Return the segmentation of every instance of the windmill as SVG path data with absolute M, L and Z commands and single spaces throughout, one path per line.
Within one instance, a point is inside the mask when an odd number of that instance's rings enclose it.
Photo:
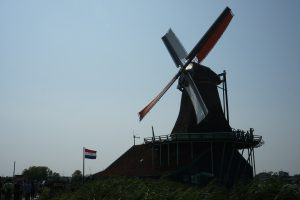
M 158 95 L 143 109 L 138 113 L 141 121 L 145 116 L 168 90 L 177 79 L 179 79 L 178 89 L 182 91 L 181 103 L 178 118 L 170 135 L 145 138 L 145 143 L 151 143 L 158 153 L 152 152 L 153 166 L 159 166 L 159 170 L 165 170 L 170 172 L 169 176 L 181 180 L 189 180 L 189 182 L 198 182 L 203 180 L 203 174 L 216 178 L 221 182 L 227 184 L 231 184 L 242 179 L 251 179 L 255 173 L 255 169 L 254 148 L 258 147 L 262 145 L 262 136 L 253 136 L 253 131 L 252 127 L 249 131 L 233 130 L 229 124 L 229 118 L 226 77 L 226 72 L 217 74 L 207 67 L 200 64 L 217 42 L 226 29 L 234 15 L 230 8 L 226 7 L 217 19 L 188 55 L 186 51 L 174 33 L 171 28 L 162 38 L 162 39 L 176 66 L 180 69 L 178 72 Z M 223 83 L 223 110 L 218 91 L 219 84 Z M 244 155 L 244 149 L 248 150 L 248 154 Z
M 175 64 L 179 68 L 178 72 L 165 87 L 149 104 L 138 113 L 140 122 L 145 116 L 154 106 L 167 91 L 178 78 L 180 77 L 182 81 L 180 81 L 179 87 L 185 89 L 189 95 L 192 101 L 195 112 L 197 119 L 198 124 L 202 121 L 209 112 L 190 74 L 188 69 L 192 68 L 192 61 L 199 63 L 204 59 L 217 42 L 229 24 L 233 16 L 230 8 L 226 7 L 225 9 L 209 29 L 192 50 L 189 54 L 188 54 L 176 36 L 171 29 L 162 37 L 162 39 L 172 58 Z
M 227 94 L 226 73 L 217 74 L 207 67 L 200 64 L 214 46 L 229 24 L 233 16 L 230 8 L 226 7 L 225 9 L 188 55 L 186 51 L 174 33 L 171 29 L 162 37 L 163 42 L 165 45 L 179 71 L 156 97 L 143 109 L 138 114 L 141 121 L 145 116 L 168 90 L 178 78 L 178 88 L 182 93 L 179 114 L 171 134 L 167 135 L 155 135 L 152 126 L 152 137 L 144 138 L 144 144 L 133 146 L 105 170 L 97 174 L 100 176 L 108 176 L 115 175 L 141 177 L 163 177 L 196 184 L 204 184 L 214 178 L 222 184 L 231 185 L 242 180 L 250 180 L 255 172 L 254 148 L 263 145 L 262 136 L 254 135 L 254 131 L 251 127 L 249 131 L 236 130 L 232 129 L 229 124 L 229 118 Z M 220 84 L 222 84 L 223 98 L 223 109 L 219 95 L 218 90 Z

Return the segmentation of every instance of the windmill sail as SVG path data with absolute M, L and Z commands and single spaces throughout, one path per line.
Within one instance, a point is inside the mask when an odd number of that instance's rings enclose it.
M 163 41 L 174 62 L 177 67 L 182 67 L 184 62 L 187 55 L 187 53 L 186 51 L 172 30 L 173 29 L 169 29 L 169 30 L 162 38 Z
M 188 81 L 188 84 L 184 85 L 184 88 L 187 92 L 193 105 L 195 111 L 197 122 L 198 125 L 207 115 L 208 114 L 208 110 L 197 88 L 190 74 L 188 72 L 182 74 L 183 78 Z
M 198 60 L 198 62 L 201 62 L 207 55 L 217 42 L 223 33 L 226 29 L 230 22 L 233 17 L 233 15 L 230 8 L 226 7 L 225 9 L 217 19 L 214 23 L 200 40 L 186 58 L 187 60 L 191 60 L 192 59 L 196 56 Z
M 177 79 L 180 76 L 181 72 L 178 72 L 165 87 L 151 102 L 138 113 L 140 121 L 144 118 L 144 117 L 153 107 L 167 91 Z
M 177 66 L 180 66 L 180 70 L 161 92 L 144 108 L 138 113 L 140 122 L 144 117 L 153 107 L 160 99 L 177 79 L 196 56 L 198 58 L 198 62 L 202 61 L 217 42 L 227 27 L 231 20 L 233 16 L 230 8 L 226 7 L 226 8 L 217 19 L 214 23 L 189 54 L 186 57 L 186 52 L 185 50 L 171 29 L 168 32 L 162 39 L 172 57 L 173 60 Z M 199 121 L 201 118 L 199 114 Z M 197 113 L 197 108 L 195 108 L 195 109 Z M 197 102 L 201 102 L 200 100 Z

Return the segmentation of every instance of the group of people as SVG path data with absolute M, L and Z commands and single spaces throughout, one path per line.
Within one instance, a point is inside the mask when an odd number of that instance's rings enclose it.
M 17 200 L 21 200 L 25 198 L 25 200 L 31 200 L 35 199 L 36 196 L 39 189 L 38 190 L 38 186 L 37 182 L 27 181 L 14 181 L 14 182 L 10 179 L 6 179 L 8 180 L 2 181 L 0 179 L 0 200 L 13 200 L 11 199 Z
M 242 130 L 238 129 L 237 130 L 233 130 L 234 133 L 235 131 L 236 137 L 238 140 L 247 141 L 253 141 L 254 135 L 253 136 L 254 129 L 252 128 L 250 128 L 250 130 L 246 132 Z

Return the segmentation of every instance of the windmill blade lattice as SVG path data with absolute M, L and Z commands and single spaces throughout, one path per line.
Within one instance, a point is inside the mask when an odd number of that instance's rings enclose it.
M 230 8 L 226 7 L 225 9 L 209 29 L 193 49 L 186 57 L 187 58 L 182 59 L 182 55 L 184 55 L 185 50 L 171 29 L 169 31 L 162 39 L 168 50 L 172 58 L 176 65 L 181 67 L 179 71 L 156 97 L 144 108 L 138 113 L 140 122 L 145 116 L 154 106 L 161 98 L 178 78 L 182 75 L 181 74 L 185 69 L 192 61 L 196 56 L 200 63 L 207 55 L 217 42 L 229 24 L 233 16 Z M 185 60 L 183 63 L 182 60 Z

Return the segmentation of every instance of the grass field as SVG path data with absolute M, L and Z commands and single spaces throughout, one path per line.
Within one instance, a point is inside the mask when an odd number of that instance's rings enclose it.
M 290 184 L 278 179 L 270 179 L 265 181 L 253 180 L 252 182 L 245 184 L 238 184 L 232 188 L 221 187 L 212 182 L 204 187 L 190 185 L 159 179 L 146 179 L 132 178 L 116 177 L 89 181 L 72 191 L 71 189 L 58 190 L 46 188 L 39 198 L 41 199 L 64 200 L 86 200 L 131 199 L 149 199 L 153 200 L 164 199 L 176 200 L 203 199 L 237 200 L 241 199 L 246 200 L 268 200 L 291 199 L 295 200 L 300 199 L 300 188 L 299 184 Z

